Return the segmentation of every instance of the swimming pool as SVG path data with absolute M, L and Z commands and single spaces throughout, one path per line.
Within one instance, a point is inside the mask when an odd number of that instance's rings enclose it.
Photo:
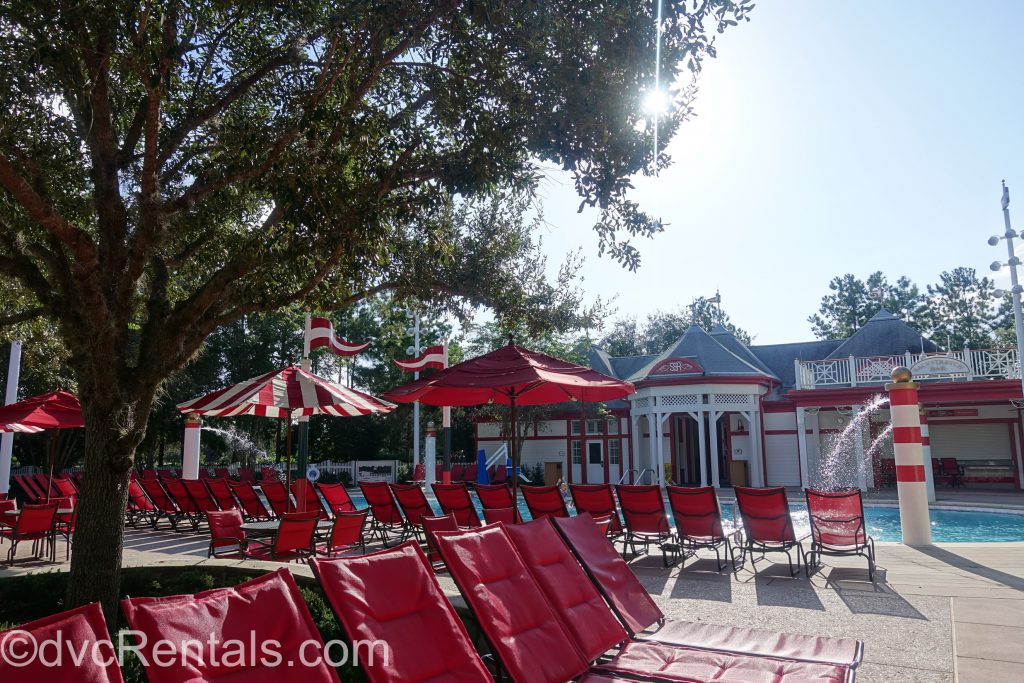
M 954 542 L 1001 542 L 1024 541 L 1024 515 L 1005 512 L 954 510 L 933 508 L 930 512 L 933 542 L 945 543 Z M 869 533 L 877 541 L 901 542 L 899 509 L 895 507 L 866 506 L 865 511 Z M 801 505 L 792 505 L 791 510 L 798 535 L 809 532 L 807 508 Z M 723 517 L 728 531 L 733 528 L 734 506 L 725 502 L 722 506 Z M 367 506 L 361 492 L 349 490 L 355 506 L 361 508 Z M 530 518 L 528 510 L 521 498 L 518 502 L 521 512 L 526 520 Z M 428 499 L 434 510 L 440 515 L 440 508 L 431 494 Z M 567 502 L 570 512 L 575 512 L 571 503 Z M 474 502 L 480 512 L 479 502 L 474 498 Z

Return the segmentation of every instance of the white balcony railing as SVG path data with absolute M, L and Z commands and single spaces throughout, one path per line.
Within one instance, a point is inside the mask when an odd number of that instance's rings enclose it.
M 949 368 L 916 374 L 915 379 L 932 380 L 1020 379 L 1020 362 L 1016 348 L 1001 348 L 944 352 L 923 354 L 909 352 L 889 356 L 855 357 L 808 361 L 795 361 L 796 385 L 797 389 L 811 389 L 823 387 L 870 385 L 881 384 L 891 381 L 891 372 L 895 367 L 904 366 L 913 368 L 916 363 L 930 358 L 958 360 L 963 365 L 951 363 Z

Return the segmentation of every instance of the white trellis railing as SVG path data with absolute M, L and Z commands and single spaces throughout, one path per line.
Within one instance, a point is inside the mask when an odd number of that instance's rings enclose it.
M 931 358 L 948 358 L 963 363 L 965 367 L 947 372 L 937 372 L 919 375 L 917 379 L 963 379 L 967 380 L 986 379 L 1020 379 L 1020 362 L 1016 348 L 1001 348 L 928 353 L 918 353 L 908 352 L 886 356 L 854 357 L 807 361 L 795 360 L 796 388 L 801 389 L 811 389 L 828 386 L 850 386 L 882 384 L 891 381 L 891 372 L 896 367 L 902 366 L 911 367 L 916 363 Z

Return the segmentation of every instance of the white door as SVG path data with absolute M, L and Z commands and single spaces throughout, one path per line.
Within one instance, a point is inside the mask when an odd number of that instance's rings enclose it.
M 605 483 L 603 443 L 600 441 L 588 441 L 586 453 L 587 479 L 587 483 Z

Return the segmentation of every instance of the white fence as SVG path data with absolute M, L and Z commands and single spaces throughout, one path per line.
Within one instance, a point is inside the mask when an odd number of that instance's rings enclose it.
M 319 463 L 313 463 L 319 471 L 321 476 L 328 474 L 336 477 L 346 473 L 350 482 L 354 484 L 358 481 L 385 481 L 393 483 L 398 483 L 398 475 L 401 464 L 399 460 L 369 460 L 367 461 L 352 461 L 341 463 L 330 461 Z M 24 466 L 11 470 L 11 476 L 41 473 L 46 473 L 43 469 L 33 466 Z M 61 471 L 67 473 L 74 473 L 83 471 L 83 467 L 70 467 Z M 227 468 L 234 477 L 238 475 L 238 464 L 232 464 Z M 207 467 L 200 470 L 201 475 L 213 475 L 213 467 Z M 180 467 L 167 466 L 155 468 L 157 470 L 173 470 L 180 471 Z
M 795 361 L 796 383 L 798 389 L 811 389 L 824 386 L 851 386 L 881 384 L 891 381 L 891 372 L 895 367 L 904 366 L 909 367 L 928 358 L 950 358 L 965 364 L 967 371 L 922 376 L 915 379 L 1020 379 L 1020 362 L 1016 348 L 996 349 L 964 350 L 929 354 L 908 352 L 889 356 L 857 357 L 808 361 Z

